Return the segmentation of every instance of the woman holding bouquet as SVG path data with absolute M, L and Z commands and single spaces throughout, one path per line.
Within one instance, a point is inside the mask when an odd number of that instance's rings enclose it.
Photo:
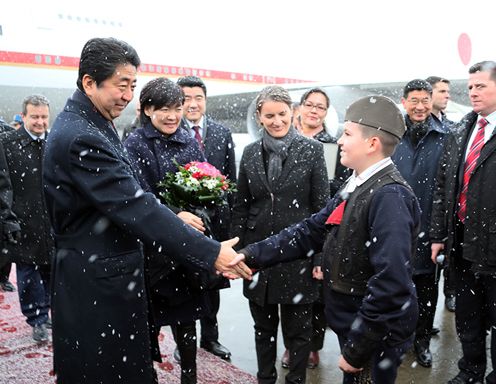
M 327 174 L 322 143 L 297 134 L 296 130 L 291 126 L 291 113 L 292 101 L 287 91 L 279 86 L 269 86 L 262 90 L 256 100 L 257 120 L 263 128 L 263 138 L 246 147 L 241 160 L 237 187 L 238 191 L 233 211 L 233 234 L 239 237 L 241 247 L 266 238 L 324 208 L 329 194 Z M 312 305 L 318 296 L 318 286 L 314 278 L 320 277 L 318 267 L 314 268 L 314 261 L 312 255 L 304 259 L 280 264 L 258 272 L 252 282 L 244 281 L 244 294 L 249 300 L 250 309 L 254 322 L 258 369 L 257 375 L 260 383 L 277 383 L 277 372 L 275 367 L 278 323 L 280 312 L 282 331 L 288 344 L 290 356 L 289 371 L 286 377 L 286 383 L 304 383 L 312 333 Z
M 196 140 L 183 129 L 178 129 L 183 113 L 184 96 L 180 87 L 166 78 L 157 78 L 147 83 L 143 88 L 140 95 L 141 110 L 140 115 L 142 126 L 133 131 L 124 143 L 143 189 L 154 193 L 159 199 L 161 190 L 158 185 L 167 174 L 178 170 L 177 164 L 183 165 L 193 161 L 206 161 Z M 196 332 L 195 321 L 209 310 L 207 296 L 195 287 L 188 284 L 191 280 L 191 276 L 186 269 L 175 263 L 164 254 L 164 249 L 147 249 L 152 305 L 157 325 L 171 325 L 181 359 L 181 384 L 196 383 Z M 204 233 L 205 228 L 201 218 L 175 207 L 168 205 L 184 222 Z

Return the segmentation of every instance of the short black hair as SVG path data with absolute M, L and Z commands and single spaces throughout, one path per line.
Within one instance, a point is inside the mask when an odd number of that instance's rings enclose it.
M 186 77 L 181 77 L 177 80 L 177 84 L 181 87 L 199 87 L 203 90 L 205 98 L 207 95 L 207 89 L 205 84 L 202 79 L 196 76 L 184 76 Z
M 482 61 L 471 66 L 469 70 L 469 74 L 473 74 L 477 72 L 490 72 L 490 76 L 493 81 L 496 81 L 496 62 L 492 61 Z
M 415 91 L 427 91 L 432 97 L 432 86 L 426 80 L 420 79 L 416 79 L 409 81 L 405 86 L 403 92 L 403 98 L 407 98 L 410 92 Z
M 450 81 L 447 79 L 441 77 L 435 76 L 429 76 L 429 77 L 425 79 L 433 88 L 434 86 L 434 85 L 440 82 L 442 82 L 446 84 L 450 84 Z
M 84 91 L 82 80 L 85 74 L 89 75 L 95 81 L 98 86 L 107 79 L 113 76 L 118 65 L 123 65 L 130 64 L 138 68 L 141 62 L 136 50 L 126 42 L 113 38 L 93 38 L 88 41 L 83 48 L 81 53 L 79 65 L 79 70 L 77 82 L 77 86 L 83 93 Z
M 159 109 L 163 107 L 176 107 L 184 104 L 184 94 L 181 88 L 176 83 L 166 78 L 160 77 L 150 81 L 146 84 L 144 86 L 141 91 L 139 100 L 140 104 L 140 121 L 143 125 L 150 121 L 150 117 L 145 114 L 145 108 L 151 106 L 155 109 Z
M 311 94 L 315 93 L 319 93 L 323 95 L 325 97 L 326 101 L 326 107 L 329 108 L 330 104 L 330 100 L 328 95 L 327 94 L 323 89 L 316 87 L 317 88 L 313 88 L 305 92 L 302 96 L 300 102 L 300 104 L 303 104 Z

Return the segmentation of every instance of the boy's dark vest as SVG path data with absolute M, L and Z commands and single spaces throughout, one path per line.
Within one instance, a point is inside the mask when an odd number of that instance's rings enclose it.
M 368 247 L 374 239 L 369 239 L 369 222 L 368 217 L 370 202 L 374 195 L 374 191 L 378 190 L 387 184 L 399 184 L 411 191 L 410 187 L 400 174 L 394 165 L 389 165 L 374 175 L 363 184 L 356 188 L 354 192 L 348 198 L 340 226 L 333 227 L 328 235 L 323 249 L 324 259 L 324 273 L 327 275 L 325 279 L 333 290 L 341 293 L 360 296 L 365 294 L 368 281 L 373 274 L 373 270 L 368 257 Z

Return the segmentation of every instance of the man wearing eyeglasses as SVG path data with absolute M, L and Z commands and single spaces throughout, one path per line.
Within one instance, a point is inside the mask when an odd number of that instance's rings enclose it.
M 416 79 L 406 83 L 401 101 L 406 112 L 405 118 L 407 129 L 392 158 L 401 174 L 412 188 L 419 201 L 422 212 L 420 233 L 417 242 L 416 253 L 412 261 L 413 271 L 413 280 L 416 286 L 419 310 L 419 317 L 416 328 L 414 347 L 417 362 L 424 367 L 432 367 L 432 355 L 429 348 L 438 294 L 438 277 L 436 273 L 436 266 L 432 263 L 429 236 L 433 195 L 436 175 L 440 159 L 447 138 L 448 128 L 434 124 L 431 114 L 433 105 L 432 98 L 432 87 L 426 80 Z

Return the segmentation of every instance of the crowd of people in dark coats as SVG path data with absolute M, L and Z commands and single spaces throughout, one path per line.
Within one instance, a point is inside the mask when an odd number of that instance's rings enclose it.
M 431 367 L 433 362 L 430 346 L 438 292 L 440 254 L 444 254 L 446 308 L 455 312 L 457 332 L 463 349 L 458 375 L 447 383 L 496 383 L 494 371 L 486 375 L 486 335 L 495 328 L 496 212 L 492 197 L 495 178 L 496 62 L 480 62 L 469 69 L 469 95 L 474 110 L 458 123 L 448 120 L 444 112 L 449 98 L 449 81 L 439 77 L 412 80 L 405 85 L 401 102 L 404 112 L 391 100 L 377 95 L 360 99 L 347 108 L 342 136 L 336 139 L 326 132 L 325 117 L 332 101 L 321 88 L 313 88 L 301 96 L 296 119 L 290 94 L 281 86 L 267 86 L 256 96 L 256 118 L 263 135 L 245 148 L 237 173 L 231 131 L 206 115 L 207 88 L 200 78 L 188 75 L 175 82 L 162 77 L 149 81 L 139 95 L 140 113 L 134 128 L 122 141 L 112 122 L 132 100 L 140 59 L 135 50 L 126 43 L 112 38 L 88 40 L 81 54 L 78 87 L 48 133 L 49 101 L 41 95 L 29 95 L 22 104 L 22 125 L 16 129 L 2 122 L 0 140 L 0 190 L 2 241 L 0 288 L 5 291 L 16 290 L 8 280 L 11 262 L 16 263 L 17 287 L 22 312 L 33 329 L 33 340 L 47 342 L 53 326 L 54 366 L 58 382 L 114 383 L 118 376 L 127 383 L 155 383 L 154 359 L 160 361 L 157 339 L 159 327 L 170 325 L 177 345 L 174 355 L 181 365 L 181 384 L 196 383 L 197 319 L 201 326 L 200 347 L 226 360 L 232 353 L 220 343 L 217 316 L 220 304 L 219 289 L 229 288 L 229 278 L 245 278 L 243 291 L 253 317 L 259 384 L 277 382 L 276 350 L 279 321 L 286 349 L 281 365 L 289 370 L 284 380 L 288 384 L 306 382 L 306 369 L 317 367 L 327 326 L 337 334 L 342 353 L 338 365 L 343 372 L 343 383 L 363 382 L 394 383 L 398 368 L 411 346 L 420 366 Z M 225 197 L 224 204 L 207 211 L 173 206 L 162 200 L 158 185 L 167 174 L 192 161 L 209 162 L 238 187 L 235 195 Z M 328 178 L 323 144 L 339 144 L 335 174 Z M 496 360 L 496 341 L 491 341 L 491 358 Z M 100 317 L 89 319 L 89 308 L 99 311 Z

